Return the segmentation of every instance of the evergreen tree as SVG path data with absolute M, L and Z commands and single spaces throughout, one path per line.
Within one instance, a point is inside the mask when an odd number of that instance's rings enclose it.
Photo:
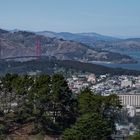
M 80 116 L 78 120 L 76 122 L 70 129 L 66 129 L 63 134 L 62 136 L 62 140 L 106 140 L 111 139 L 111 133 L 112 135 L 115 131 L 115 122 L 117 119 L 116 117 L 121 107 L 117 96 L 115 95 L 111 95 L 106 97 L 94 94 L 91 91 L 89 88 L 85 88 L 79 95 L 78 97 L 79 109 Z
M 62 140 L 105 140 L 109 139 L 112 132 L 112 131 L 105 118 L 104 120 L 99 114 L 92 113 L 94 114 L 87 114 L 89 113 L 86 114 L 81 116 L 75 124 L 76 125 L 73 125 L 70 129 L 66 129 L 66 132 L 65 130 L 62 136 Z
M 50 106 L 50 110 L 46 113 L 49 113 L 49 117 L 50 116 L 49 120 L 51 120 L 50 127 L 49 129 L 54 131 L 54 133 L 56 133 L 60 134 L 64 129 L 68 127 L 73 123 L 74 123 L 76 119 L 77 103 L 75 98 L 73 94 L 69 88 L 67 82 L 64 78 L 63 75 L 59 74 L 54 74 L 51 78 L 51 87 Z M 46 126 L 47 128 L 47 125 Z

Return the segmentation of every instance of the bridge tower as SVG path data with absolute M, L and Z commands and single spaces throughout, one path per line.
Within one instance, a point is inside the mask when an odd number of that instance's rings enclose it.
M 1 38 L 0 40 L 0 61 L 2 58 L 2 45 L 1 47 L 2 43 Z
M 35 53 L 36 57 L 40 57 L 41 55 L 41 47 L 40 40 L 38 38 L 36 41 L 35 47 L 35 51 L 36 55 Z

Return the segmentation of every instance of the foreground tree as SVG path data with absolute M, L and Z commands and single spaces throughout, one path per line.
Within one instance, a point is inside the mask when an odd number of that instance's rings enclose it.
M 42 131 L 49 134 L 61 134 L 64 129 L 69 127 L 70 125 L 74 123 L 76 119 L 77 103 L 77 102 L 73 94 L 69 88 L 67 83 L 62 74 L 55 74 L 50 77 L 49 75 L 40 75 L 35 77 L 33 81 L 34 81 L 30 87 L 26 95 L 27 95 L 23 105 L 19 114 L 19 118 L 23 118 L 21 119 L 27 122 L 28 121 L 33 121 L 34 125 L 34 129 L 36 133 L 40 131 Z
M 51 78 L 51 90 L 50 94 L 49 111 L 48 109 L 45 115 L 44 113 L 43 123 L 42 123 L 44 128 L 47 131 L 51 130 L 50 131 L 50 133 L 55 134 L 61 134 L 63 130 L 67 128 L 72 124 L 75 122 L 77 114 L 76 115 L 77 109 L 77 102 L 73 94 L 69 88 L 67 82 L 64 78 L 63 75 L 59 74 L 54 74 Z
M 112 131 L 109 125 L 107 120 L 102 118 L 100 115 L 96 114 L 86 114 L 84 115 L 78 119 L 78 121 L 69 129 L 65 130 L 62 136 L 62 140 L 105 140 L 109 139 L 112 132 Z
M 31 117 L 31 110 L 30 106 L 27 105 L 29 104 L 27 104 L 29 100 L 29 94 L 32 89 L 32 87 L 34 82 L 33 77 L 32 77 L 28 75 L 20 75 L 22 76 L 18 76 L 13 82 L 12 85 L 13 91 L 16 95 L 16 98 L 15 98 L 17 105 L 15 109 L 14 108 L 14 113 L 16 116 L 15 115 L 15 120 L 17 123 L 21 123 L 21 124 L 25 123 L 29 121 Z
M 94 113 L 98 114 L 103 118 L 107 119 L 113 132 L 115 132 L 115 123 L 118 119 L 118 115 L 120 111 L 121 107 L 119 99 L 120 98 L 116 97 L 118 96 L 113 94 L 109 96 L 103 96 L 97 95 L 92 92 L 91 91 L 89 88 L 87 88 L 83 90 L 78 97 L 79 109 L 81 115 L 88 113 Z
M 106 140 L 111 134 L 115 132 L 114 122 L 116 121 L 116 117 L 119 110 L 121 106 L 116 95 L 112 95 L 105 97 L 92 93 L 88 87 L 84 90 L 78 95 L 74 95 L 68 86 L 67 82 L 64 77 L 60 74 L 55 74 L 51 76 L 47 75 L 40 75 L 33 77 L 26 75 L 20 75 L 22 76 L 8 74 L 0 80 L 0 90 L 1 96 L 0 105 L 0 134 L 6 134 L 11 132 L 19 128 L 24 124 L 31 124 L 34 129 L 36 133 L 41 132 L 53 135 L 61 135 L 63 132 L 62 139 L 65 140 L 78 140 L 95 139 Z
M 140 126 L 138 126 L 137 131 L 131 136 L 129 136 L 128 140 L 140 140 Z
M 112 95 L 105 97 L 92 93 L 90 89 L 89 88 L 85 88 L 79 95 L 78 97 L 79 113 L 79 118 L 75 124 L 71 128 L 66 130 L 63 134 L 62 136 L 62 140 L 106 140 L 111 139 L 111 134 L 115 133 L 115 121 L 117 121 L 117 114 L 118 114 L 121 107 L 117 96 L 116 95 Z

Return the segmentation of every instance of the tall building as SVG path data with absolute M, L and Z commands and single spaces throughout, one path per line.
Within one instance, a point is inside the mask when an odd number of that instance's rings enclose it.
M 118 94 L 119 98 L 121 102 L 122 106 L 126 106 L 129 105 L 135 107 L 140 107 L 140 94 Z

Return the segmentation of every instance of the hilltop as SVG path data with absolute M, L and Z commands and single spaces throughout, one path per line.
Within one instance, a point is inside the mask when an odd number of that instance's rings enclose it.
M 37 39 L 39 39 L 42 47 L 41 54 L 41 56 L 45 56 L 54 57 L 60 60 L 73 60 L 85 62 L 92 61 L 104 61 L 116 63 L 132 63 L 136 62 L 134 59 L 129 56 L 125 55 L 122 55 L 118 53 L 114 53 L 106 51 L 104 51 L 92 48 L 87 45 L 82 43 L 69 40 L 63 40 L 65 39 L 47 37 L 42 35 L 37 35 L 36 33 L 24 31 L 19 31 L 13 32 L 2 30 L 0 30 L 0 40 L 1 54 L 1 58 L 15 57 L 24 56 L 35 56 L 35 43 Z
M 51 37 L 62 38 L 67 40 L 71 40 L 82 43 L 91 47 L 91 48 L 98 49 L 105 50 L 113 52 L 117 52 L 129 55 L 130 54 L 126 52 L 136 51 L 140 51 L 140 38 L 125 38 L 127 39 L 122 38 L 118 38 L 110 36 L 103 35 L 95 33 L 77 33 L 61 32 L 59 33 L 47 31 L 43 31 L 41 32 L 37 32 L 37 34 L 46 36 Z

